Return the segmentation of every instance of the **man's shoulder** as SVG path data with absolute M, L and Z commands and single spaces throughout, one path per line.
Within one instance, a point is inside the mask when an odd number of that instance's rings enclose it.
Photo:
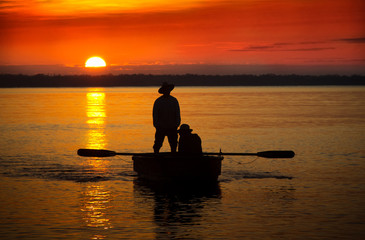
M 162 96 L 158 97 L 155 101 L 155 102 L 161 100 L 161 98 L 164 96 Z
M 200 139 L 200 136 L 198 134 L 194 133 L 192 134 L 191 134 L 193 138 L 196 138 Z
M 174 96 L 170 95 L 168 96 L 174 99 L 176 99 Z
M 178 100 L 174 97 L 170 95 L 168 97 L 162 96 L 158 97 L 155 101 L 155 102 L 168 101 L 178 102 Z
M 192 134 L 189 134 L 187 138 L 190 142 L 194 142 L 201 141 L 201 139 L 198 134 L 194 133 L 190 133 Z
M 155 101 L 155 103 L 161 102 L 164 101 L 164 97 L 162 96 L 158 97 Z
M 176 99 L 175 97 L 170 95 L 169 98 L 170 96 L 171 101 L 177 102 L 178 103 L 177 97 Z

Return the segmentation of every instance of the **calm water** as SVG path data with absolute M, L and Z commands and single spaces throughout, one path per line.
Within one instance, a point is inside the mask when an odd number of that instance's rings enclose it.
M 225 157 L 219 183 L 211 188 L 197 189 L 157 189 L 137 180 L 132 168 L 131 157 L 93 158 L 83 158 L 76 155 L 77 148 L 102 148 L 125 152 L 151 152 L 154 134 L 151 117 L 153 100 L 158 97 L 157 88 L 71 88 L 49 89 L 0 89 L 0 233 L 1 239 L 278 239 L 362 239 L 365 233 L 365 87 L 289 87 L 177 88 L 172 92 L 180 101 L 183 123 L 188 123 L 203 139 L 203 150 L 211 152 L 254 152 L 268 150 L 293 150 L 298 154 L 292 159 L 267 159 L 252 157 Z M 166 141 L 162 150 L 167 151 L 168 147 Z

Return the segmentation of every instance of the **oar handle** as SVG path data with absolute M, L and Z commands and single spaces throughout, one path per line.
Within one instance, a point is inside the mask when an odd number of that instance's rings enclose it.
M 278 151 L 266 151 L 255 153 L 221 153 L 223 152 L 217 153 L 202 153 L 205 155 L 228 155 L 245 156 L 255 156 L 267 158 L 293 158 L 295 155 L 296 154 L 292 151 L 286 151 L 280 150 Z
M 225 153 L 221 152 L 217 153 L 209 152 L 203 152 L 203 155 L 227 155 L 242 156 L 257 156 L 257 153 Z
M 259 152 L 258 151 L 257 156 L 267 158 L 293 158 L 295 155 L 296 154 L 292 151 L 262 151 L 264 152 Z

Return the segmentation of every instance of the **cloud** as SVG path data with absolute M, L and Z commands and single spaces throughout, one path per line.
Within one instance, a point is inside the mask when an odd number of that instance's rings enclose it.
M 0 11 L 5 10 L 16 9 L 20 7 L 24 7 L 24 6 L 21 2 L 13 1 L 0 1 Z
M 303 48 L 291 49 L 281 50 L 284 51 L 317 51 L 332 50 L 337 49 L 333 47 L 315 47 L 313 48 Z
M 45 16 L 58 16 L 83 15 L 92 16 L 94 15 L 112 13 L 112 14 L 123 13 L 172 12 L 181 11 L 208 6 L 215 6 L 223 3 L 221 0 L 176 0 L 172 1 L 150 0 L 135 0 L 131 1 L 109 0 L 85 0 L 81 1 L 59 0 L 0 0 L 0 11 L 8 11 L 22 13 L 31 13 L 32 15 Z
M 228 49 L 228 51 L 237 52 L 284 52 L 307 51 L 318 51 L 333 50 L 337 48 L 329 45 L 329 43 L 334 42 L 342 42 L 352 44 L 360 44 L 365 43 L 365 37 L 360 37 L 358 38 L 342 38 L 336 39 L 329 41 L 309 41 L 293 43 L 289 42 L 280 42 L 268 44 L 249 45 L 249 46 L 241 48 L 234 48 Z
M 284 42 L 280 42 L 278 43 L 267 44 L 261 45 L 250 45 L 250 46 L 238 49 L 231 49 L 228 51 L 241 52 L 249 52 L 258 51 L 256 52 L 263 51 L 269 52 L 292 51 L 317 51 L 332 50 L 337 48 L 331 47 L 314 46 L 308 47 L 301 47 L 304 45 L 317 45 L 326 43 L 324 42 L 304 42 L 294 43 Z
M 358 38 L 349 38 L 335 39 L 334 41 L 344 42 L 349 43 L 365 43 L 365 37 L 362 37 Z

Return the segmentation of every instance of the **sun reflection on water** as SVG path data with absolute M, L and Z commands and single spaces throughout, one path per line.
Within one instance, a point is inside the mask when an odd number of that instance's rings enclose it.
M 106 231 L 113 227 L 107 213 L 108 212 L 111 195 L 109 191 L 105 189 L 105 186 L 101 184 L 93 184 L 88 186 L 83 195 L 83 202 L 81 210 L 84 213 L 83 218 L 88 228 L 98 229 L 97 232 L 92 234 L 91 239 L 104 239 L 108 236 Z M 88 129 L 87 136 L 87 148 L 96 149 L 105 149 L 107 144 L 105 131 L 106 119 L 107 115 L 105 110 L 106 104 L 106 95 L 103 88 L 89 88 L 86 96 L 87 100 L 86 111 Z M 93 168 L 100 177 L 104 177 L 107 172 L 109 162 L 107 159 L 99 158 L 90 158 L 86 163 L 88 166 Z
M 105 189 L 105 185 L 98 185 L 94 184 L 88 186 L 83 195 L 83 205 L 81 210 L 83 213 L 83 217 L 87 227 L 99 229 L 98 233 L 93 235 L 91 239 L 102 239 L 106 238 L 107 232 L 103 232 L 113 227 L 109 217 L 107 213 L 109 208 L 112 207 L 108 204 L 110 204 L 111 195 L 109 191 Z
M 94 149 L 101 149 L 105 148 L 106 144 L 105 129 L 105 120 L 106 116 L 105 105 L 105 93 L 102 91 L 105 89 L 93 88 L 87 93 L 87 123 L 89 127 L 88 136 L 88 142 L 87 147 Z
M 90 88 L 86 94 L 87 100 L 86 112 L 87 118 L 87 122 L 89 129 L 87 133 L 87 148 L 94 149 L 105 149 L 107 144 L 105 130 L 105 120 L 107 116 L 105 108 L 106 104 L 106 97 L 104 91 L 106 90 L 102 88 Z M 107 166 L 106 165 L 107 161 L 103 159 L 92 159 L 88 161 L 88 164 L 99 171 L 105 170 Z

